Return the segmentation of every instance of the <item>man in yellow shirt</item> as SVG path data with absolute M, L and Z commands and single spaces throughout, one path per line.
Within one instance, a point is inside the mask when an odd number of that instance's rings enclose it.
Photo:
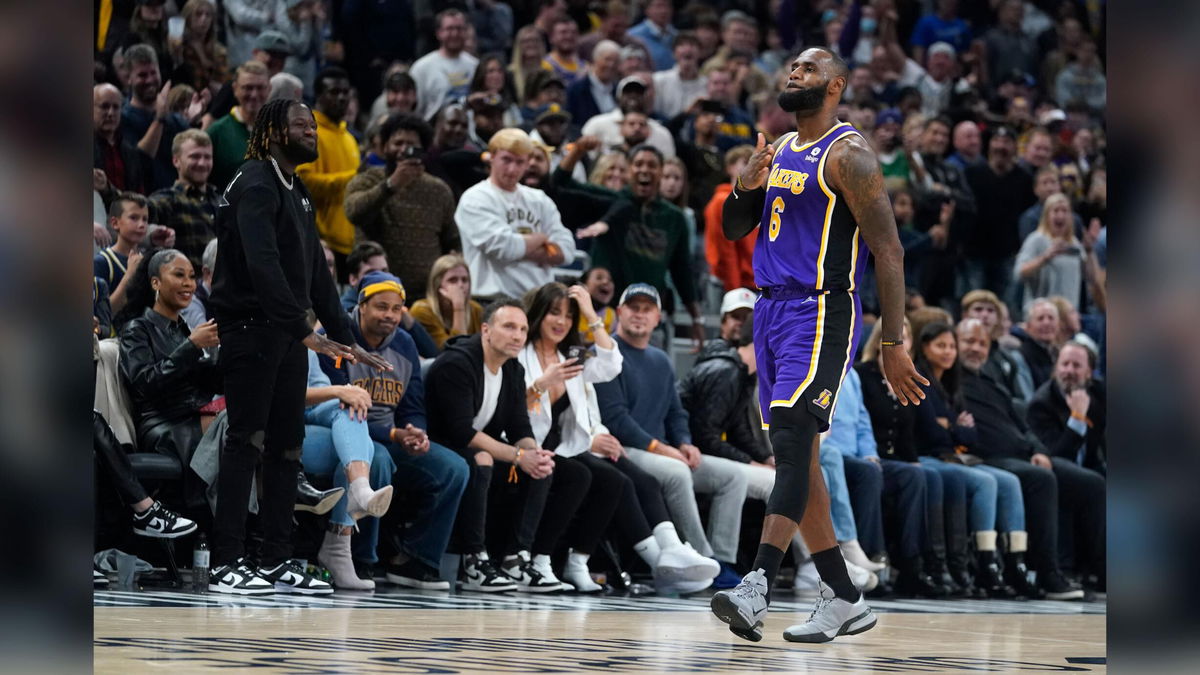
M 297 171 L 313 197 L 318 233 L 334 253 L 339 282 L 347 282 L 346 257 L 354 245 L 354 229 L 344 210 L 344 195 L 347 184 L 358 172 L 360 161 L 359 147 L 344 119 L 350 102 L 351 86 L 347 72 L 337 67 L 328 67 L 317 75 L 314 86 L 316 101 L 314 115 L 317 122 L 318 159 L 314 162 L 297 167 Z

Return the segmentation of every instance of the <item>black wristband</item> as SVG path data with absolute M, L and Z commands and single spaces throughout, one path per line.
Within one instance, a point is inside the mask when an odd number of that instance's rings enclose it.
M 881 340 L 880 345 L 882 347 L 886 347 L 903 346 L 903 340 Z

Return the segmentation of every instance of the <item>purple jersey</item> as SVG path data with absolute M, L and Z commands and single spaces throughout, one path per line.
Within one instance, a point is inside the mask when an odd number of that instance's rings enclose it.
M 829 186 L 824 177 L 824 169 L 829 148 L 841 139 L 853 135 L 862 136 L 851 124 L 838 123 L 812 144 L 797 145 L 795 132 L 788 133 L 774 155 L 767 181 L 764 208 L 753 257 L 756 284 L 760 287 L 797 286 L 821 290 L 856 290 L 861 282 L 868 251 L 848 206 Z

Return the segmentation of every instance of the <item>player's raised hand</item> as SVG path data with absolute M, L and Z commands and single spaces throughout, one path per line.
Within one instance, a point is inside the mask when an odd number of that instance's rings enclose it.
M 739 179 L 740 185 L 735 187 L 742 189 L 756 189 L 762 186 L 766 180 L 770 163 L 774 153 L 774 147 L 766 142 L 765 136 L 760 131 L 756 147 Z
M 881 366 L 884 376 L 891 387 L 901 405 L 907 406 L 910 401 L 917 406 L 926 396 L 919 385 L 929 386 L 929 381 L 916 370 L 906 349 L 902 346 L 881 347 Z

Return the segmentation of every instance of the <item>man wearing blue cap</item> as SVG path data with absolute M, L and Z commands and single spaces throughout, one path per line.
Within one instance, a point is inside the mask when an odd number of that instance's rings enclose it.
M 365 388 L 371 395 L 372 403 L 367 415 L 368 432 L 377 445 L 385 446 L 395 464 L 401 488 L 427 493 L 422 508 L 400 540 L 399 552 L 387 564 L 387 580 L 395 584 L 426 590 L 448 589 L 448 582 L 439 578 L 438 568 L 446 548 L 468 474 L 466 462 L 455 453 L 427 438 L 424 393 L 417 350 L 414 341 L 399 325 L 404 312 L 406 293 L 399 279 L 390 273 L 376 271 L 365 274 L 358 284 L 358 305 L 351 314 L 351 330 L 357 345 L 388 362 L 393 369 L 381 372 L 362 364 L 352 364 L 320 355 L 321 365 L 334 385 L 351 384 Z M 375 545 L 378 540 L 378 520 L 362 520 L 355 552 L 356 561 L 370 564 L 376 561 Z

